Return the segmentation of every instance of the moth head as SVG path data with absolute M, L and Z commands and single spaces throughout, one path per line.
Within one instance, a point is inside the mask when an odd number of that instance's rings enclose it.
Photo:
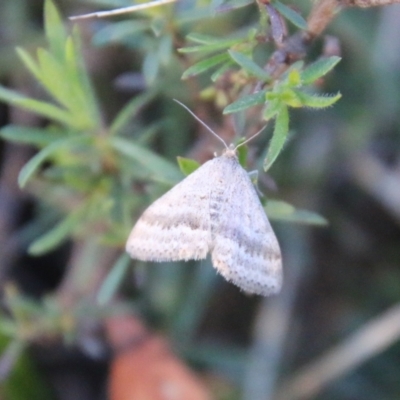
M 235 144 L 230 144 L 230 145 L 226 147 L 222 154 L 227 157 L 237 158 L 237 146 L 233 145 Z

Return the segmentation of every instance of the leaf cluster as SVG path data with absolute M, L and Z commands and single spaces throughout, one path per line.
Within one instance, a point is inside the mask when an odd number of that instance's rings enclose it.
M 196 34 L 189 35 L 186 39 L 196 42 L 198 46 L 183 48 L 179 50 L 183 53 L 198 53 L 205 58 L 193 65 L 185 71 L 182 77 L 184 79 L 195 76 L 216 67 L 216 71 L 211 76 L 211 81 L 216 81 L 224 75 L 231 74 L 232 80 L 236 80 L 236 91 L 240 95 L 232 103 L 225 106 L 223 113 L 228 114 L 241 112 L 256 106 L 263 106 L 262 118 L 267 121 L 275 119 L 275 127 L 264 164 L 264 170 L 267 171 L 272 165 L 282 150 L 287 138 L 289 130 L 289 116 L 288 107 L 303 107 L 319 109 L 331 106 L 342 97 L 339 92 L 335 95 L 321 95 L 310 91 L 308 87 L 316 82 L 334 68 L 340 60 L 338 56 L 324 57 L 307 66 L 301 61 L 294 64 L 279 77 L 272 78 L 268 72 L 254 61 L 252 55 L 257 44 L 256 31 L 251 29 L 245 37 L 231 39 L 222 39 Z M 253 94 L 245 94 L 250 87 L 257 87 Z M 217 51 L 219 54 L 208 55 Z
M 47 203 L 63 210 L 67 215 L 49 231 L 45 232 L 32 243 L 29 250 L 31 254 L 42 254 L 54 248 L 73 234 L 93 235 L 109 245 L 118 245 L 123 243 L 130 226 L 130 215 L 140 202 L 140 195 L 134 201 L 130 195 L 132 181 L 139 178 L 171 185 L 177 182 L 180 176 L 179 169 L 163 158 L 138 143 L 140 139 L 150 137 L 159 127 L 155 124 L 148 126 L 138 126 L 136 133 L 137 142 L 127 139 L 124 134 L 132 118 L 154 95 L 151 91 L 135 98 L 120 111 L 108 128 L 104 127 L 97 99 L 82 59 L 77 28 L 70 34 L 66 31 L 59 14 L 51 1 L 47 0 L 45 4 L 45 29 L 50 49 L 38 48 L 36 59 L 24 50 L 18 48 L 18 54 L 25 65 L 46 92 L 50 100 L 38 100 L 24 96 L 4 87 L 0 87 L 0 100 L 25 109 L 47 119 L 50 124 L 44 128 L 32 128 L 10 125 L 3 128 L 0 132 L 1 137 L 11 141 L 33 145 L 39 150 L 20 171 L 18 182 L 22 189 L 31 181 L 30 190 L 37 194 Z

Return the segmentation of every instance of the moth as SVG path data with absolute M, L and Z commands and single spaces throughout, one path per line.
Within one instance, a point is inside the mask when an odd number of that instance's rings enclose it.
M 132 258 L 144 261 L 166 262 L 171 261 L 205 259 L 210 252 L 213 266 L 224 278 L 246 292 L 266 296 L 279 292 L 282 284 L 282 264 L 280 246 L 259 199 L 257 192 L 247 173 L 240 164 L 237 157 L 237 149 L 224 143 L 226 148 L 221 155 L 205 163 L 162 196 L 145 210 L 130 233 L 126 246 L 126 250 Z

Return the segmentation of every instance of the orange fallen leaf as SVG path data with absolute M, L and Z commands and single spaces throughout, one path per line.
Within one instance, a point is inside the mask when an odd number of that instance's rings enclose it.
M 211 396 L 206 386 L 184 363 L 171 352 L 165 339 L 153 334 L 148 333 L 145 327 L 136 318 L 124 316 L 125 317 L 115 317 L 107 321 L 106 325 L 108 336 L 113 348 L 118 350 L 111 366 L 109 381 L 109 394 L 110 400 L 211 400 Z

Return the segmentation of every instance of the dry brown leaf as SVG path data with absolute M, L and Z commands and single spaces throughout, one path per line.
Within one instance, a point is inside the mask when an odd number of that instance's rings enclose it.
M 110 400 L 211 400 L 211 395 L 203 382 L 180 360 L 171 352 L 166 341 L 161 337 L 148 333 L 140 321 L 131 317 L 119 317 L 110 319 L 107 323 L 107 330 L 110 341 L 115 349 L 119 349 L 111 365 L 109 381 L 109 394 Z

